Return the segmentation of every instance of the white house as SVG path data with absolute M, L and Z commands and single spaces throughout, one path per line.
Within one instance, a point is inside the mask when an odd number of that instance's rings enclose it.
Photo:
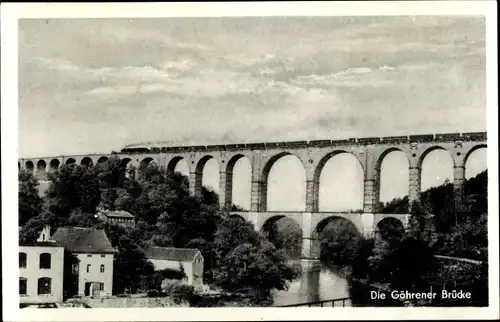
M 51 304 L 63 302 L 63 278 L 64 256 L 64 250 L 63 246 L 50 239 L 50 227 L 46 226 L 42 231 L 36 243 L 22 244 L 19 247 L 19 266 L 20 272 L 19 283 L 20 305 L 39 304 Z
M 146 251 L 146 257 L 154 266 L 156 270 L 170 269 L 179 270 L 181 264 L 186 275 L 185 282 L 189 285 L 203 285 L 203 275 L 204 259 L 201 253 L 198 249 L 163 247 L 149 247 Z
M 77 264 L 74 264 L 72 269 L 74 274 L 78 276 L 78 295 L 83 296 L 109 296 L 112 294 L 113 282 L 113 263 L 115 250 L 112 246 L 104 231 L 92 228 L 72 227 L 59 228 L 51 238 L 61 244 L 77 258 Z

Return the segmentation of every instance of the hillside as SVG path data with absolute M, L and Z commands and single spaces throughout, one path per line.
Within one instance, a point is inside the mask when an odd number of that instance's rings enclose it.
M 488 206 L 487 169 L 476 176 L 465 181 L 464 186 L 464 198 L 462 203 L 455 206 L 455 196 L 452 183 L 431 188 L 421 193 L 421 202 L 415 213 L 425 215 L 428 228 L 429 243 L 436 253 L 453 256 L 482 260 L 487 260 L 487 218 Z M 395 213 L 408 212 L 408 196 L 401 199 L 395 199 L 385 204 L 382 209 L 381 213 Z

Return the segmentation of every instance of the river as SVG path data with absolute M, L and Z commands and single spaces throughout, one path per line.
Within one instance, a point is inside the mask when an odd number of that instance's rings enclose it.
M 274 306 L 297 304 L 298 303 L 310 302 L 340 298 L 350 297 L 348 280 L 340 275 L 338 272 L 322 263 L 321 270 L 318 272 L 303 272 L 301 278 L 298 280 L 290 283 L 288 290 L 284 291 L 278 291 L 273 294 Z M 345 305 L 350 306 L 350 302 Z

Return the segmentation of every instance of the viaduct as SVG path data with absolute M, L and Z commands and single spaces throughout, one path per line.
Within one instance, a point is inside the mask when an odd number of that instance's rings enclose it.
M 268 225 L 282 217 L 288 217 L 296 221 L 302 229 L 303 242 L 302 249 L 302 265 L 316 265 L 319 254 L 319 241 L 317 236 L 330 220 L 337 218 L 343 218 L 351 221 L 362 234 L 369 235 L 378 229 L 384 220 L 397 220 L 406 228 L 410 214 L 386 214 L 376 213 L 379 200 L 381 164 L 385 156 L 392 151 L 401 151 L 407 156 L 409 167 L 409 202 L 418 200 L 421 187 L 421 169 L 423 160 L 428 153 L 437 149 L 448 151 L 453 160 L 454 172 L 453 182 L 456 198 L 462 198 L 466 161 L 470 154 L 476 150 L 487 146 L 487 136 L 485 132 L 415 135 L 390 137 L 352 138 L 344 140 L 326 140 L 283 142 L 220 145 L 165 147 L 140 145 L 126 147 L 117 153 L 77 155 L 18 159 L 18 167 L 35 173 L 38 179 L 44 180 L 46 173 L 56 171 L 61 165 L 74 163 L 90 167 L 98 163 L 105 162 L 112 156 L 119 157 L 124 165 L 144 166 L 152 162 L 164 167 L 172 173 L 179 161 L 186 160 L 189 167 L 189 188 L 194 195 L 201 193 L 203 169 L 207 161 L 213 158 L 218 162 L 220 171 L 219 199 L 221 206 L 227 209 L 232 203 L 233 168 L 239 159 L 245 157 L 250 161 L 252 167 L 251 196 L 251 206 L 249 212 L 231 212 L 231 215 L 238 216 L 253 223 L 258 231 L 265 230 Z M 322 169 L 329 159 L 339 153 L 349 153 L 355 156 L 363 169 L 364 183 L 363 212 L 359 213 L 345 213 L 319 212 L 319 180 Z M 277 160 L 286 155 L 294 155 L 302 162 L 306 176 L 306 204 L 304 212 L 271 212 L 267 210 L 267 186 L 269 173 L 273 165 Z

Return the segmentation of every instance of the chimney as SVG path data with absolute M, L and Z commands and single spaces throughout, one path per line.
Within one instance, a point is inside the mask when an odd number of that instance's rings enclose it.
M 46 225 L 42 230 L 38 239 L 36 240 L 39 242 L 47 242 L 52 241 L 50 238 L 50 226 L 48 225 Z

